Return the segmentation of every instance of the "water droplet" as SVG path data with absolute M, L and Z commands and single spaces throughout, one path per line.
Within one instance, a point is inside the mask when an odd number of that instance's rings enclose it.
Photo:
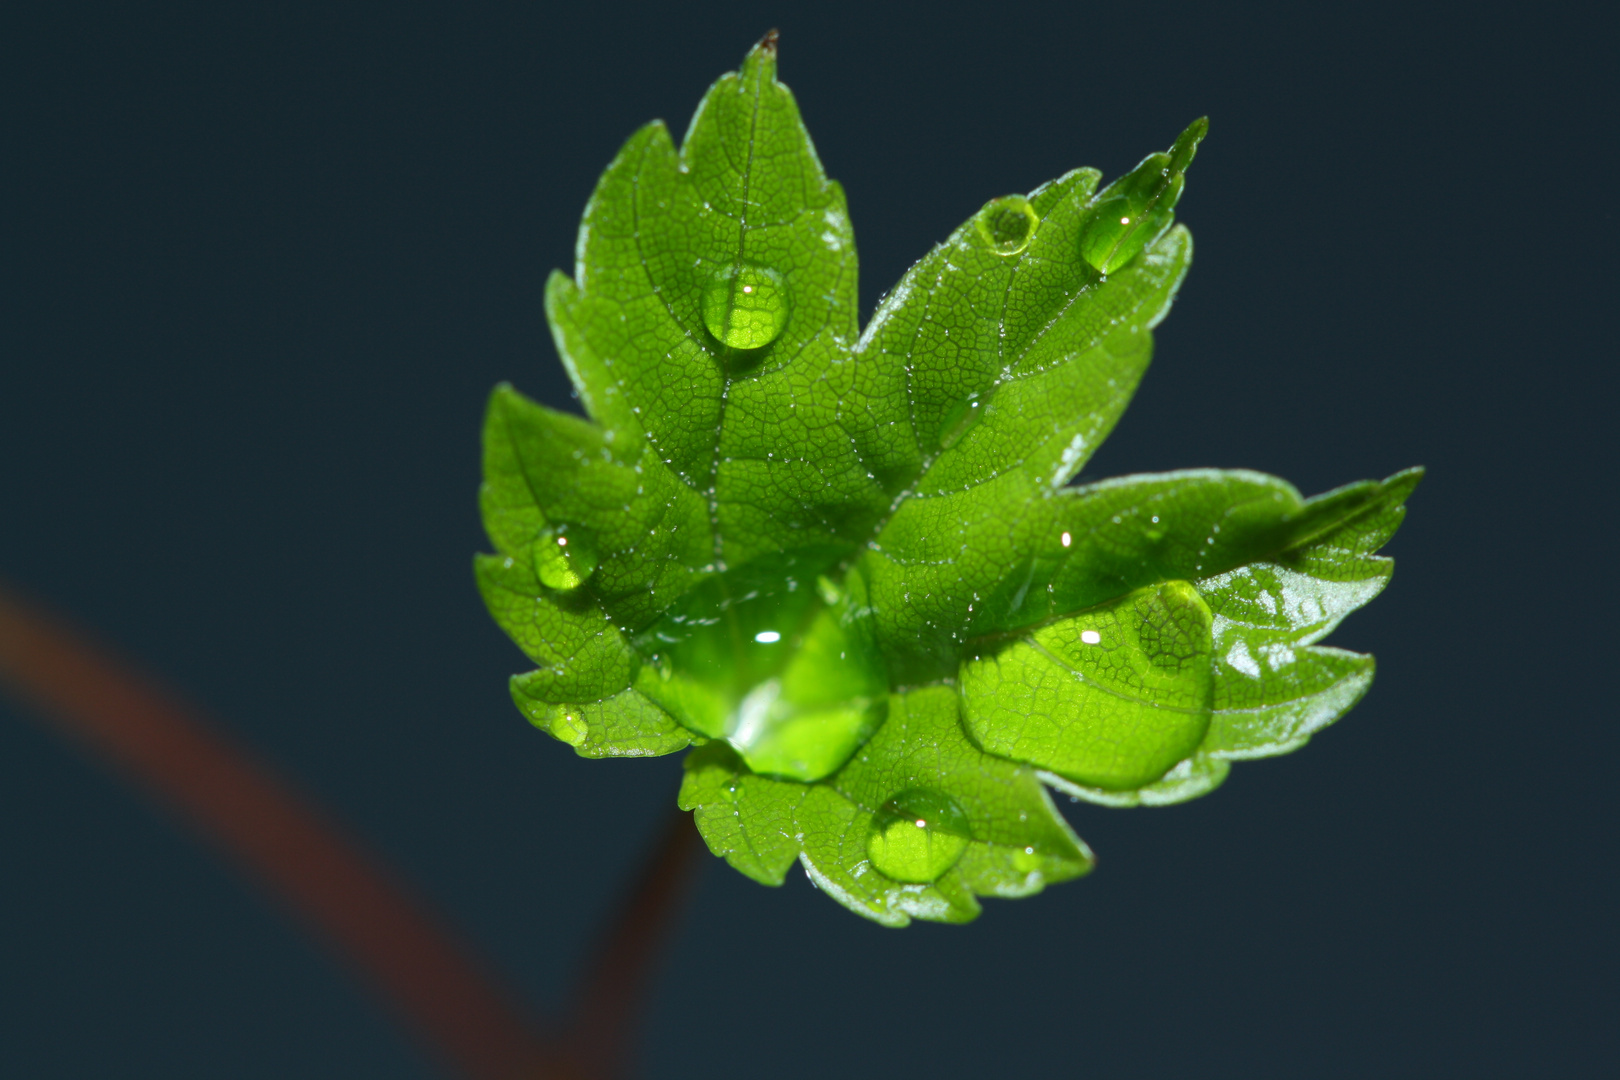
M 1088 263 L 1105 276 L 1124 266 L 1168 229 L 1173 219 L 1173 210 L 1184 187 L 1184 175 L 1208 129 L 1207 119 L 1201 118 L 1188 127 L 1178 138 L 1169 152 L 1151 154 L 1136 167 L 1101 192 L 1080 238 L 1081 253 Z
M 1071 546 L 1072 542 L 1072 534 L 1068 531 L 1063 531 L 1061 534 L 1060 540 L 1063 547 L 1067 548 Z
M 557 705 L 550 708 L 546 730 L 557 739 L 571 746 L 577 747 L 583 743 L 588 735 L 588 725 L 573 707 Z
M 1021 195 L 1009 195 L 988 201 L 975 217 L 975 229 L 982 240 L 996 255 L 1009 256 L 1022 252 L 1029 246 L 1041 220 L 1028 200 Z
M 709 332 L 724 345 L 738 350 L 756 350 L 768 345 L 781 335 L 788 321 L 790 304 L 786 283 L 778 272 L 762 267 L 739 265 L 730 268 L 715 276 L 703 292 L 701 306 L 702 319 Z
M 534 569 L 541 582 L 549 588 L 566 591 L 577 588 L 590 578 L 598 564 L 597 547 L 590 533 L 582 527 L 563 523 L 549 529 L 533 542 L 531 549 Z
M 831 548 L 774 554 L 707 578 L 634 640 L 643 657 L 659 656 L 663 666 L 644 665 L 636 687 L 696 734 L 727 740 L 755 773 L 812 782 L 839 769 L 880 725 L 887 712 L 888 679 L 874 645 L 863 584 L 856 596 L 824 576 L 844 554 Z
M 942 418 L 939 429 L 939 444 L 941 449 L 947 449 L 959 441 L 978 421 L 986 409 L 978 399 L 978 394 L 974 394 L 954 402 L 947 408 Z
M 925 788 L 907 789 L 888 801 L 873 817 L 866 851 L 876 869 L 899 882 L 926 883 L 936 880 L 956 863 L 969 843 L 971 832 L 966 816 L 956 802 L 942 793 Z
M 1174 580 L 1136 590 L 1126 596 L 1034 630 L 1025 643 L 1003 649 L 992 667 L 970 663 L 961 668 L 958 681 L 964 728 L 987 753 L 1023 755 L 1024 760 L 1082 785 L 1123 791 L 1156 781 L 1196 749 L 1209 729 L 1215 683 L 1213 613 L 1191 581 Z M 1008 703 L 1001 688 L 1009 682 L 1041 688 L 1023 701 Z

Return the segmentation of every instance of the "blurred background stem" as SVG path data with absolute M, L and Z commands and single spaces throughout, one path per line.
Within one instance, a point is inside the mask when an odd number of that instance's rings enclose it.
M 697 869 L 701 842 L 688 814 L 674 810 L 614 921 L 608 924 L 579 979 L 564 1024 L 540 1023 L 428 904 L 299 793 L 229 739 L 201 713 L 65 623 L 0 587 L 0 682 L 52 728 L 109 763 L 145 793 L 160 801 L 270 891 L 378 994 L 422 1046 L 453 1074 L 478 1080 L 617 1080 L 630 1070 L 649 983 Z

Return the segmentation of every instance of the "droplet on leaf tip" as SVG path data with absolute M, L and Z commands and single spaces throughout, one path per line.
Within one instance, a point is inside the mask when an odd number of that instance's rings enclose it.
M 565 706 L 553 706 L 548 717 L 547 729 L 556 739 L 576 748 L 585 741 L 589 731 L 587 723 L 576 713 Z
M 1182 132 L 1169 152 L 1151 154 L 1134 169 L 1107 187 L 1099 196 L 1091 217 L 1080 235 L 1080 251 L 1085 260 L 1105 278 L 1131 261 L 1168 228 L 1184 185 L 1184 174 L 1208 128 L 1207 118 L 1200 118 Z

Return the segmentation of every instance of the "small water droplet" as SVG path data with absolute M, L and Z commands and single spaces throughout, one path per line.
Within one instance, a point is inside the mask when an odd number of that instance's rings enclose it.
M 782 275 L 771 269 L 740 264 L 717 274 L 702 293 L 701 312 L 704 325 L 715 338 L 728 347 L 745 351 L 763 348 L 778 338 L 786 326 L 790 312 L 788 290 Z
M 873 817 L 866 852 L 877 870 L 896 880 L 911 883 L 926 883 L 936 880 L 956 863 L 969 843 L 971 832 L 966 816 L 956 802 L 942 793 L 926 788 L 911 788 L 890 799 Z
M 975 228 L 982 241 L 998 256 L 1011 256 L 1024 251 L 1030 244 L 1041 220 L 1028 200 L 1020 195 L 1009 195 L 987 202 L 975 217 Z
M 939 445 L 942 450 L 947 449 L 959 441 L 978 421 L 986 409 L 979 400 L 977 394 L 973 394 L 954 402 L 947 408 L 941 420 L 939 431 Z
M 531 555 L 534 569 L 542 584 L 550 588 L 565 591 L 577 588 L 590 578 L 598 564 L 597 548 L 591 534 L 581 526 L 561 523 L 548 530 L 531 544 Z
M 546 730 L 557 739 L 571 746 L 577 747 L 585 741 L 588 735 L 588 724 L 570 706 L 554 706 L 550 709 Z
M 1134 169 L 1111 184 L 1099 195 L 1091 217 L 1080 235 L 1081 254 L 1092 267 L 1105 276 L 1124 266 L 1168 229 L 1173 218 L 1173 210 L 1184 187 L 1184 174 L 1208 128 L 1207 119 L 1200 119 L 1188 127 L 1178 138 L 1169 152 L 1151 154 Z

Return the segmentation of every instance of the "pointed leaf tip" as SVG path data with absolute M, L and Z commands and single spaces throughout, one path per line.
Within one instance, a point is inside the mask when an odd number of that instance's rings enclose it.
M 772 80 L 776 78 L 779 32 L 773 28 L 767 32 L 748 52 L 741 66 L 740 74 L 746 77 L 757 68 L 761 70 L 767 78 Z
M 1178 137 L 1169 151 L 1150 154 L 1128 173 L 1114 181 L 1098 196 L 1092 221 L 1087 224 L 1080 243 L 1083 256 L 1100 274 L 1111 274 L 1125 266 L 1169 229 L 1175 208 L 1184 188 L 1186 171 L 1208 129 L 1208 117 L 1201 117 L 1188 126 Z
M 1199 145 L 1207 135 L 1209 127 L 1208 116 L 1195 119 L 1177 138 L 1170 151 L 1170 170 L 1177 172 L 1185 171 L 1193 159 Z

